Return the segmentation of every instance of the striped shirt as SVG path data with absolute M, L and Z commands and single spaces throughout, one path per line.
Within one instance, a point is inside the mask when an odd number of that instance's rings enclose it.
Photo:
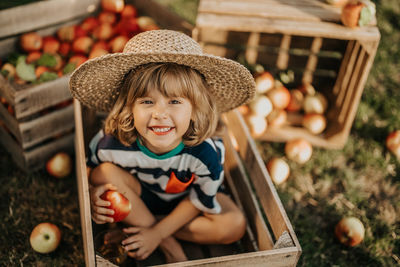
M 140 180 L 142 185 L 162 199 L 168 201 L 188 194 L 191 201 L 195 207 L 202 211 L 210 213 L 220 213 L 221 208 L 216 199 L 216 192 L 224 180 L 223 166 L 225 149 L 221 139 L 214 139 L 208 138 L 202 143 L 196 146 L 186 146 L 182 143 L 168 153 L 160 155 L 154 154 L 139 142 L 138 140 L 129 146 L 124 146 L 114 136 L 104 134 L 103 129 L 90 141 L 87 163 L 88 166 L 93 168 L 103 162 L 111 162 L 123 168 Z

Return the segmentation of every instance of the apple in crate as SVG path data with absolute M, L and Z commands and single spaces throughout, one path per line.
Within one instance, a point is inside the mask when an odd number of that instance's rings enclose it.
M 43 40 L 43 39 L 38 33 L 34 32 L 29 32 L 31 33 L 26 33 L 20 36 L 20 44 L 22 49 L 27 52 L 37 51 L 41 49 L 42 48 Z
M 32 248 L 37 252 L 45 254 L 45 253 L 49 253 L 55 250 L 58 246 L 60 242 L 61 238 L 61 231 L 57 226 L 53 224 L 48 222 L 38 224 L 31 233 L 30 238 L 30 243 Z
M 363 226 L 362 222 L 357 218 L 353 217 L 345 217 L 340 220 L 335 227 L 335 235 L 342 244 L 353 247 L 359 244 L 363 241 L 365 232 L 364 224 Z
M 70 155 L 64 152 L 58 152 L 47 161 L 46 165 L 46 169 L 49 174 L 57 178 L 62 178 L 67 176 L 71 173 L 72 169 L 72 161 Z
M 99 197 L 102 199 L 110 202 L 112 204 L 111 205 L 107 207 L 114 210 L 114 214 L 112 215 L 108 215 L 108 216 L 113 218 L 115 223 L 123 220 L 130 213 L 131 209 L 131 204 L 129 200 L 126 197 L 120 193 L 114 190 L 109 190 L 105 192 Z
M 103 10 L 112 12 L 117 13 L 119 13 L 123 11 L 125 5 L 124 0 L 103 0 L 101 1 L 101 5 L 103 9 Z

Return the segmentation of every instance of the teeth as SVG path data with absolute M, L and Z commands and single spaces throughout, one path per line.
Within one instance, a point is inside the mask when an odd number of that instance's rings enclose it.
M 169 127 L 165 127 L 167 128 L 153 128 L 151 129 L 155 132 L 166 132 L 170 130 L 172 128 Z

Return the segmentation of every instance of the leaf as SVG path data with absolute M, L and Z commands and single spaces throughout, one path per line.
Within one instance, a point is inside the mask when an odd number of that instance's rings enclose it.
M 67 74 L 73 72 L 75 69 L 76 68 L 76 64 L 74 63 L 68 63 L 68 65 L 67 63 L 63 69 L 63 74 Z
M 18 57 L 16 65 L 16 71 L 19 78 L 26 81 L 32 81 L 36 80 L 35 69 L 34 65 L 32 64 L 26 64 L 26 56 L 21 56 L 19 57 Z
M 58 77 L 59 76 L 56 73 L 52 72 L 45 71 L 47 72 L 42 73 L 40 77 L 39 78 L 39 82 L 45 82 L 57 79 Z
M 52 55 L 47 53 L 43 53 L 39 59 L 38 58 L 37 65 L 41 66 L 52 67 L 53 67 L 57 65 L 57 59 Z

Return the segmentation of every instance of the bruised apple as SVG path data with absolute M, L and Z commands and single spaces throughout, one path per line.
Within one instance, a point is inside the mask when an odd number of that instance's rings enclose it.
M 59 228 L 55 225 L 51 223 L 46 222 L 38 224 L 31 233 L 30 238 L 30 243 L 32 248 L 37 252 L 45 254 L 45 253 L 49 253 L 55 250 L 58 246 L 60 242 L 61 238 L 61 232 Z
M 67 176 L 71 173 L 72 167 L 72 162 L 71 158 L 68 153 L 62 152 L 58 152 L 47 161 L 46 165 L 46 169 L 49 174 L 57 178 L 62 178 Z
M 353 217 L 345 217 L 339 221 L 335 227 L 335 235 L 340 242 L 345 245 L 348 246 L 352 247 L 357 245 L 361 243 L 362 242 L 364 238 L 365 230 L 364 226 L 361 221 L 357 218 Z
M 130 202 L 125 196 L 118 192 L 113 190 L 109 190 L 105 192 L 99 197 L 102 199 L 110 202 L 111 204 L 107 207 L 114 210 L 114 214 L 112 215 L 108 215 L 108 216 L 113 218 L 115 223 L 121 221 L 130 213 L 131 209 L 131 204 Z

